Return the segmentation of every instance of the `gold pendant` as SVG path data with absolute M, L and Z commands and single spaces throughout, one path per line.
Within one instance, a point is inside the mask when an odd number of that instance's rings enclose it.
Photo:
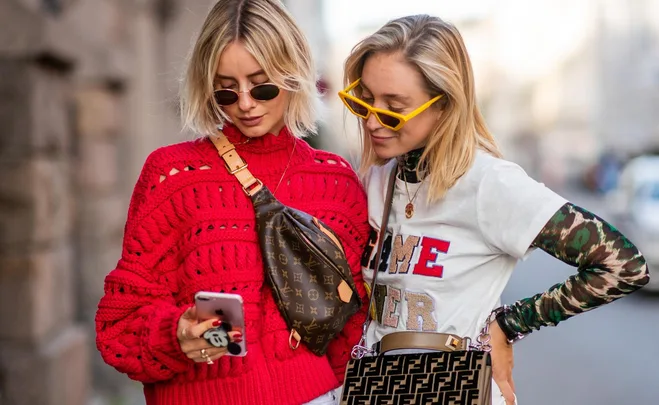
M 411 202 L 407 204 L 405 208 L 405 214 L 407 219 L 411 219 L 414 214 L 414 206 Z

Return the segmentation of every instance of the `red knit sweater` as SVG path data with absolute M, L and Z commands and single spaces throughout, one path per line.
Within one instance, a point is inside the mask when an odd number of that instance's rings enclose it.
M 159 148 L 148 157 L 131 199 L 125 231 L 122 257 L 105 280 L 105 294 L 100 302 L 96 317 L 97 347 L 106 362 L 131 378 L 143 382 L 148 405 L 285 404 L 302 404 L 340 385 L 351 348 L 359 339 L 366 306 L 350 320 L 343 331 L 331 344 L 326 356 L 318 357 L 301 345 L 296 351 L 289 348 L 287 327 L 274 302 L 270 288 L 264 282 L 264 271 L 256 232 L 253 205 L 234 176 L 229 175 L 210 140 L 197 140 Z M 276 194 L 283 203 L 316 216 L 336 232 L 344 245 L 354 278 L 364 303 L 366 299 L 359 263 L 368 232 L 366 196 L 354 172 L 341 157 L 312 149 L 306 142 L 299 140 L 291 157 L 295 138 L 285 129 L 277 136 L 270 134 L 243 144 L 247 139 L 232 125 L 223 130 L 249 165 L 250 171 L 274 192 L 290 158 L 290 165 Z M 244 298 L 246 320 L 245 335 L 248 353 L 245 357 L 223 357 L 212 365 L 191 362 L 181 351 L 175 334 L 180 315 L 193 303 L 193 295 L 199 290 L 238 293 Z

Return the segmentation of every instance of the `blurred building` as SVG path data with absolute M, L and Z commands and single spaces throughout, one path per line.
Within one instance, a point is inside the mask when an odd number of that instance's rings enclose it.
M 558 186 L 583 172 L 587 166 L 607 152 L 614 152 L 622 159 L 655 148 L 659 143 L 659 118 L 655 112 L 659 110 L 659 22 L 651 17 L 659 11 L 659 2 L 643 0 L 580 1 L 576 3 L 563 0 L 528 2 L 509 0 L 498 3 L 483 21 L 464 24 L 463 31 L 474 55 L 481 100 L 487 120 L 508 153 L 535 175 Z
M 0 216 L 0 324 L 4 325 L 0 330 L 0 403 L 4 405 L 83 405 L 99 394 L 119 394 L 127 385 L 127 378 L 104 364 L 95 348 L 93 321 L 98 301 L 103 292 L 103 277 L 116 265 L 120 252 L 129 195 L 147 154 L 157 147 L 190 137 L 180 133 L 177 115 L 177 82 L 194 32 L 200 25 L 212 1 L 132 0 L 0 0 Z
M 659 1 L 653 0 L 587 0 L 576 2 L 549 0 L 531 2 L 508 0 L 497 3 L 487 18 L 474 24 L 467 24 L 463 31 L 473 50 L 478 53 L 477 68 L 481 100 L 487 120 L 498 137 L 503 140 L 505 150 L 536 175 L 557 186 L 577 175 L 606 152 L 613 151 L 622 158 L 654 148 L 659 144 L 659 57 L 659 20 L 653 17 L 659 14 Z

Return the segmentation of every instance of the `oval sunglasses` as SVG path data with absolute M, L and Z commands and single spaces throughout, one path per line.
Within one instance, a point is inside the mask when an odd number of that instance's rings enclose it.
M 268 101 L 274 99 L 279 95 L 280 91 L 279 87 L 277 85 L 270 83 L 257 84 L 249 90 L 241 91 L 237 91 L 230 89 L 220 89 L 214 91 L 214 98 L 217 104 L 221 106 L 227 106 L 236 103 L 239 99 L 239 93 L 249 93 L 251 98 L 257 101 Z
M 374 114 L 379 123 L 383 126 L 394 131 L 398 131 L 405 123 L 424 111 L 443 96 L 442 94 L 438 95 L 408 114 L 404 115 L 387 110 L 374 107 L 353 95 L 349 94 L 360 82 L 361 77 L 337 94 L 351 113 L 365 120 L 369 118 L 371 114 Z

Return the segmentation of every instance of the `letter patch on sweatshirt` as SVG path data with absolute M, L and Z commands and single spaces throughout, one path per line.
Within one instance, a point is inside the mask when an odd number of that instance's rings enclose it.
M 443 277 L 444 266 L 440 264 L 444 255 L 449 252 L 450 242 L 425 236 L 421 237 L 412 235 L 406 236 L 399 234 L 395 236 L 387 234 L 383 245 L 381 263 L 375 264 L 376 258 L 377 235 L 376 231 L 372 230 L 361 260 L 362 267 L 367 267 L 372 270 L 376 269 L 380 272 L 386 272 L 390 274 L 411 274 L 439 278 Z

